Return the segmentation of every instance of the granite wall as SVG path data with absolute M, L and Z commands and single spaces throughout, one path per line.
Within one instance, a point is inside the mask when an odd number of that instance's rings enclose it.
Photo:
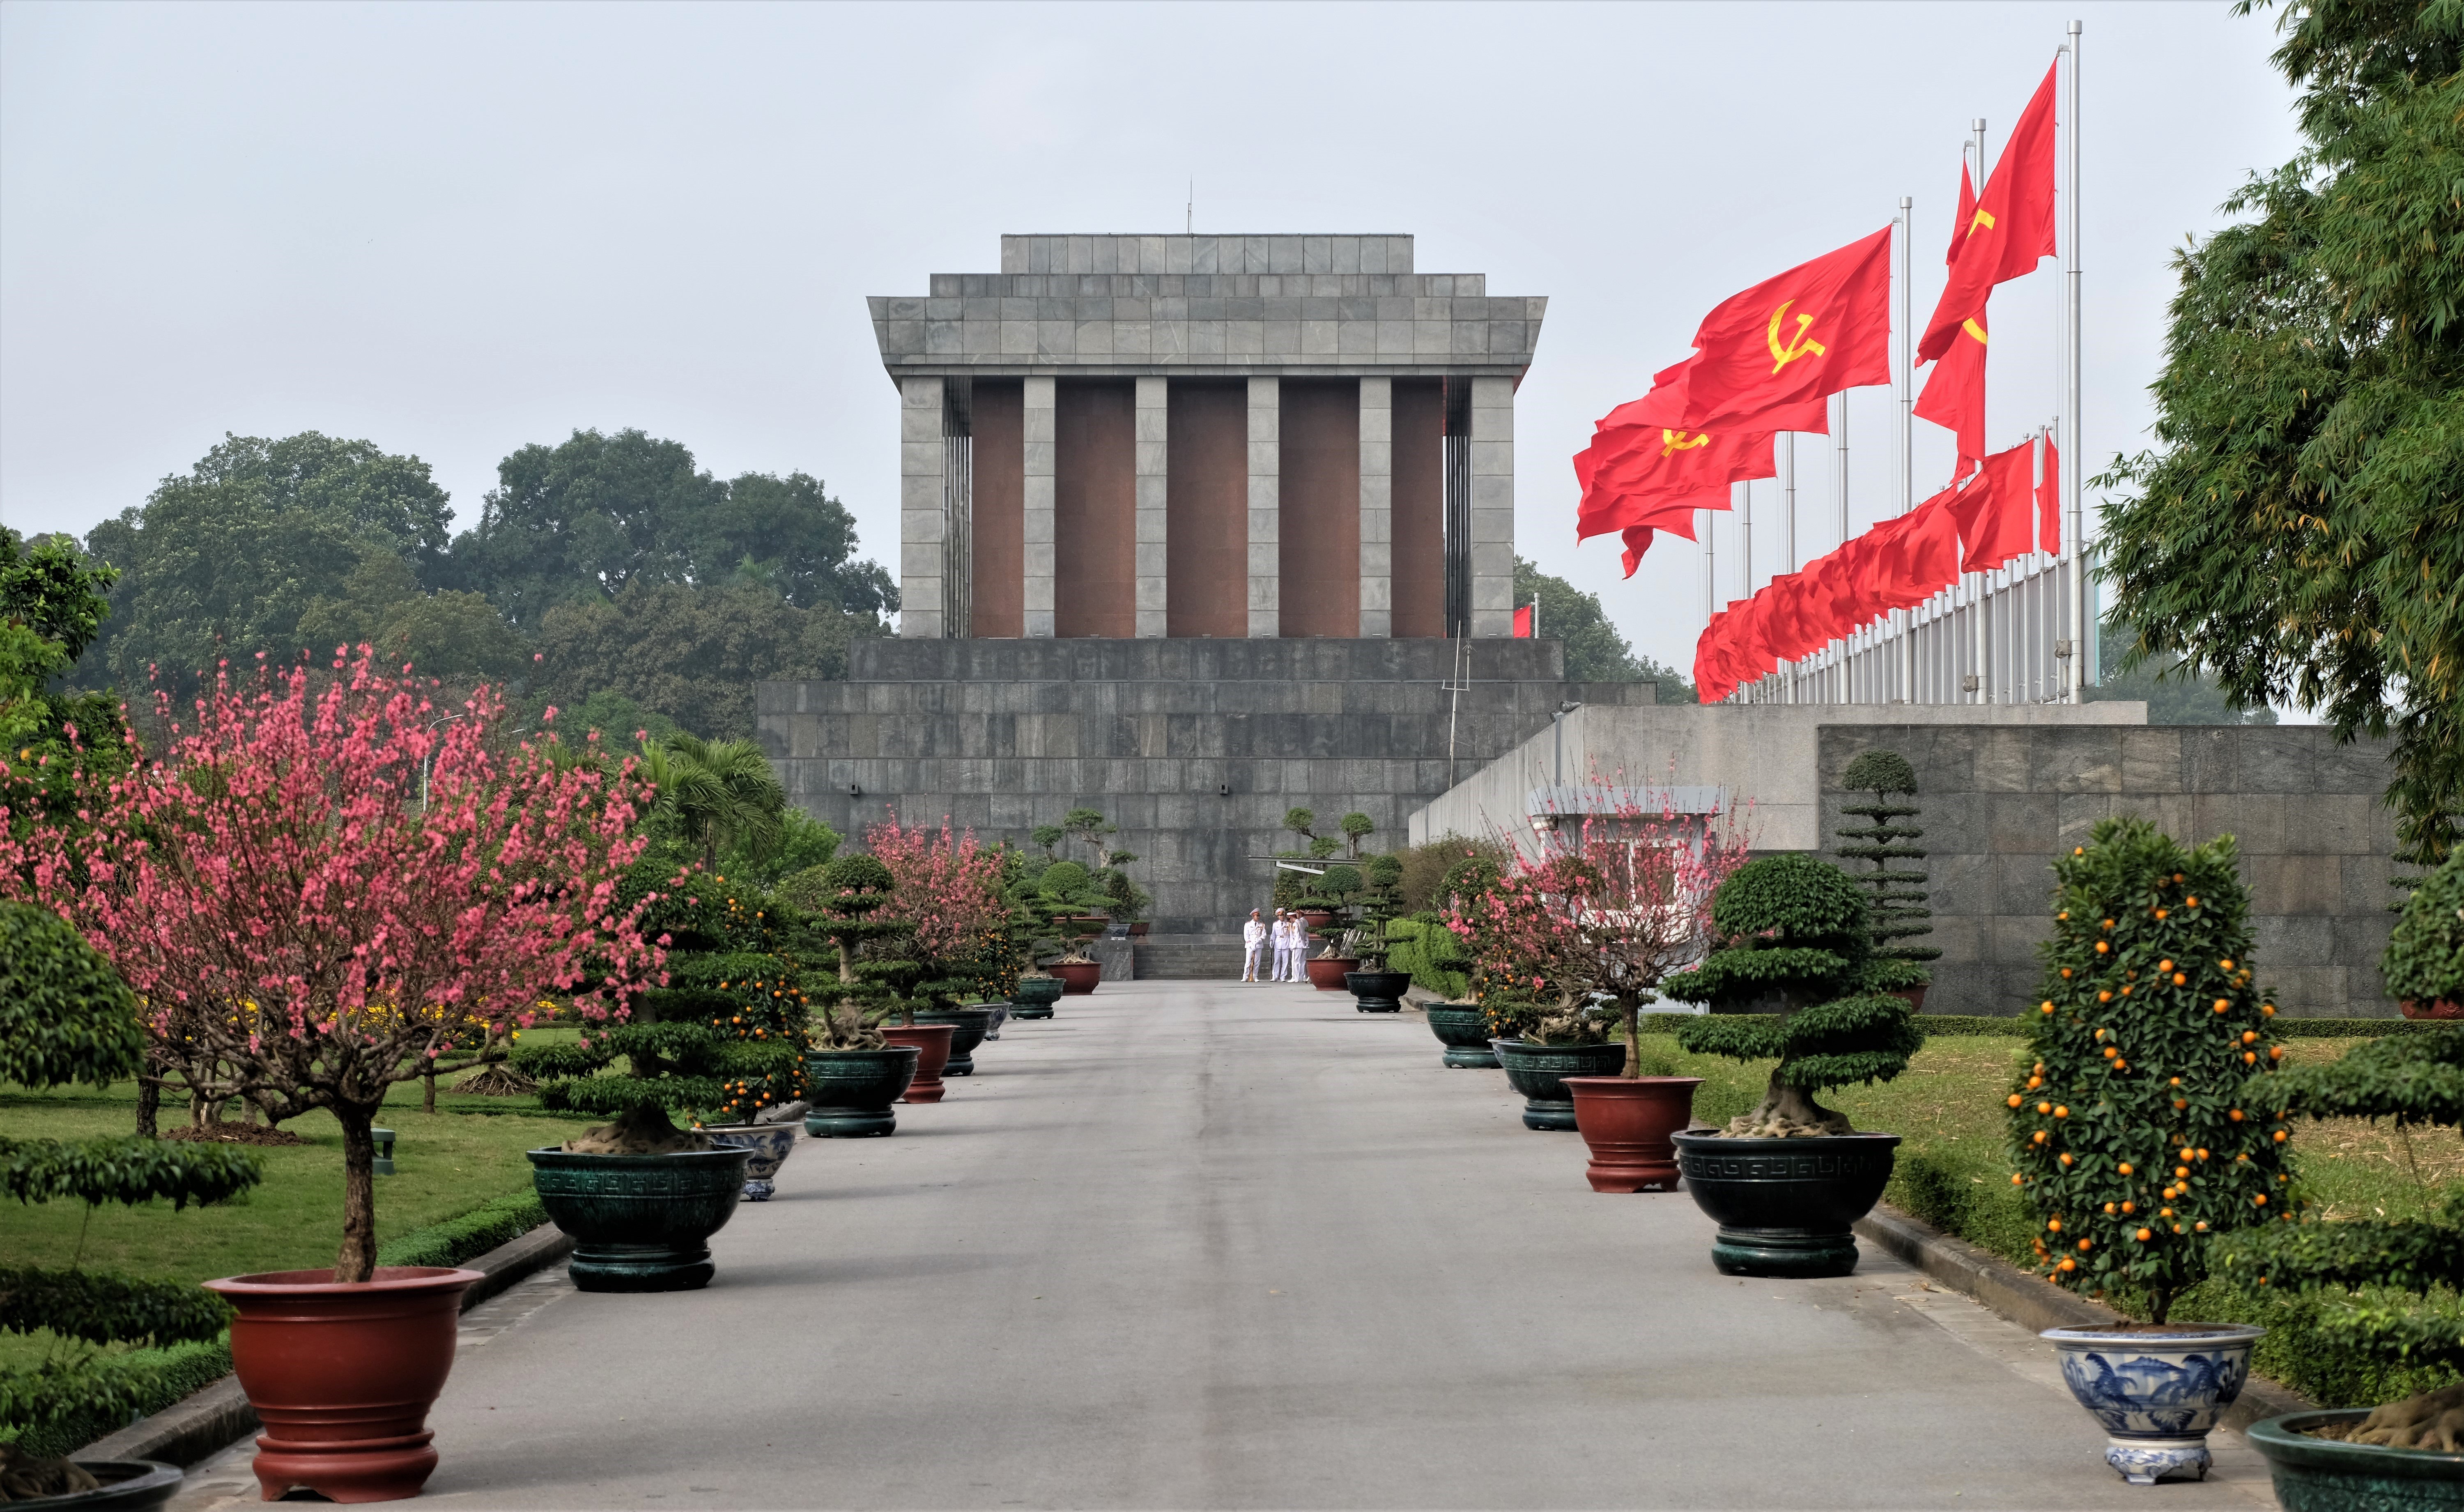
M 2386 743 L 2339 745 L 2325 729 L 2312 726 L 2023 727 L 1927 724 L 1827 725 L 1819 733 L 1822 848 L 1832 848 L 1848 797 L 1837 781 L 1855 756 L 1877 745 L 1903 754 L 1917 769 L 1930 879 L 1935 945 L 1943 949 L 1926 1011 L 2008 1015 L 2035 1001 L 2035 945 L 2048 932 L 2052 856 L 2084 841 L 2096 822 L 2110 815 L 2141 814 L 2188 844 L 2233 834 L 2254 899 L 2255 955 L 2261 983 L 2288 1015 L 2392 1016 L 2377 966 L 2391 928 L 2393 817 L 2378 801 L 2389 779 Z

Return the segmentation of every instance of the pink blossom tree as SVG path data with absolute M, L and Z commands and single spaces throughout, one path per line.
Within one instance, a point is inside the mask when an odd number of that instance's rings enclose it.
M 0 882 L 68 919 L 136 990 L 154 1038 L 227 1067 L 230 1089 L 278 1120 L 328 1108 L 343 1130 L 346 1182 L 337 1281 L 368 1280 L 375 1267 L 371 1129 L 391 1084 L 418 1078 L 436 1057 L 501 1048 L 545 996 L 569 996 L 586 1019 L 620 1017 L 661 962 L 618 894 L 619 874 L 642 850 L 635 818 L 648 797 L 630 768 L 557 760 L 548 741 L 506 748 L 502 698 L 483 685 L 447 721 L 434 717 L 424 685 L 384 674 L 364 646 L 312 685 L 305 666 L 240 689 L 224 668 L 185 728 L 159 694 L 170 745 L 165 760 L 130 769 L 81 829 L 36 825 L 20 840 L 0 839 Z
M 1700 959 L 1709 939 L 1711 898 L 1719 883 L 1748 859 L 1749 840 L 1734 814 L 1680 815 L 1666 791 L 1656 809 L 1645 809 L 1636 789 L 1594 776 L 1565 812 L 1535 815 L 1536 849 L 1518 848 L 1496 885 L 1453 903 L 1447 926 L 1465 943 L 1477 994 L 1516 1006 L 1507 1012 L 1535 1040 L 1598 1042 L 1599 1021 L 1614 1018 L 1628 1047 L 1623 1075 L 1640 1075 L 1639 1016 L 1665 979 Z
M 998 976 L 1009 954 L 1009 912 L 1001 893 L 1002 860 L 1000 852 L 979 846 L 972 831 L 954 832 L 946 819 L 938 830 L 902 826 L 893 812 L 888 821 L 866 829 L 866 847 L 889 871 L 895 884 L 882 917 L 913 926 L 905 945 L 922 967 L 924 995 L 954 996 L 989 989 L 989 977 Z

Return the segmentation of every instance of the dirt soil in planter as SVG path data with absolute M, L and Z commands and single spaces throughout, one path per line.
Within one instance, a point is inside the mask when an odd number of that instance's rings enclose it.
M 176 1142 L 219 1143 L 275 1146 L 299 1145 L 308 1143 L 299 1135 L 272 1126 L 241 1123 L 219 1123 L 177 1127 L 161 1133 L 160 1139 Z
M 2350 1442 L 2453 1453 L 2464 1449 L 2464 1383 L 2377 1407 L 2360 1422 L 2328 1424 L 2303 1431 L 2307 1436 Z
M 95 1476 L 66 1458 L 34 1458 L 19 1455 L 13 1444 L 0 1444 L 0 1502 L 31 1500 L 97 1489 L 102 1484 Z
M 678 1130 L 660 1107 L 645 1103 L 628 1110 L 613 1123 L 593 1127 L 561 1145 L 565 1151 L 580 1153 L 637 1155 L 703 1151 L 717 1147 L 715 1142 L 697 1130 Z

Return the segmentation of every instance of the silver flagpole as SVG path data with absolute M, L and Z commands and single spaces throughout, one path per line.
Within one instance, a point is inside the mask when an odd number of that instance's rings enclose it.
M 1699 536 L 1704 567 L 1704 580 L 1705 599 L 1705 621 L 1706 631 L 1718 607 L 1716 586 L 1716 512 L 1706 508 L 1700 511 Z
M 1912 417 L 1916 333 L 1911 329 L 1912 302 L 1911 291 L 1912 197 L 1903 196 L 1900 199 L 1898 292 L 1901 359 L 1895 367 L 1899 418 L 1899 487 L 1902 515 L 1913 506 Z M 1895 610 L 1892 618 L 1900 638 L 1900 701 L 1914 702 L 1916 665 L 1913 612 Z
M 1991 701 L 1989 667 L 1988 605 L 1991 589 L 1990 576 L 1970 573 L 1968 579 L 1972 623 L 1972 657 L 1977 679 L 1975 697 L 1969 700 L 1981 704 Z M 1988 174 L 1987 123 L 1986 118 L 1974 118 L 1972 123 L 1976 191 L 1980 199 Z
M 2069 68 L 2066 132 L 2067 167 L 2065 231 L 2067 313 L 2065 389 L 2061 443 L 2069 455 L 2063 461 L 2061 486 L 2073 561 L 2070 616 L 2074 638 L 2070 662 L 2070 702 L 2083 702 L 2089 643 L 2098 628 L 2088 623 L 2086 576 L 2088 560 L 2083 513 L 2082 477 L 2085 452 L 2080 442 L 2082 411 L 2081 363 L 2080 140 L 2080 49 L 2082 23 L 2075 19 L 2068 26 Z
M 1835 477 L 1837 510 L 1837 544 L 1844 546 L 1850 536 L 1849 458 L 1846 394 L 1844 390 L 1833 397 L 1832 408 L 1833 431 L 1837 448 Z M 1852 701 L 1849 676 L 1850 651 L 1854 631 L 1835 640 L 1832 660 L 1836 676 L 1835 698 L 1841 703 Z
M 1796 501 L 1793 432 L 1781 434 L 1781 471 L 1783 495 L 1782 549 L 1785 572 L 1795 572 L 1798 563 L 1795 536 Z M 1783 686 L 1787 701 L 1797 701 L 1800 662 L 1782 665 Z
M 1732 505 L 1740 520 L 1740 558 L 1741 569 L 1740 599 L 1750 599 L 1753 593 L 1752 537 L 1750 509 L 1751 496 L 1750 480 L 1732 484 Z M 1744 701 L 1754 701 L 1754 685 L 1746 685 L 1738 689 L 1738 695 Z

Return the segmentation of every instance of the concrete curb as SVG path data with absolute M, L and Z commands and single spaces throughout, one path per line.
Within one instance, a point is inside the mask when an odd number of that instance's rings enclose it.
M 2000 1315 L 2034 1331 L 2058 1327 L 2099 1326 L 2123 1321 L 2123 1315 L 2101 1303 L 2069 1292 L 2024 1272 L 1989 1252 L 1931 1227 L 1883 1203 L 1853 1226 L 1856 1233 L 1885 1252 Z M 2271 1380 L 2253 1373 L 2233 1405 L 2222 1415 L 2222 1425 L 2239 1431 L 2263 1418 L 2316 1409 L 2318 1405 Z
M 78 1451 L 72 1457 L 82 1459 L 150 1459 L 188 1467 L 257 1430 L 261 1422 L 234 1376 L 228 1375 L 176 1403 Z M 573 1239 L 550 1223 L 464 1263 L 462 1268 L 480 1272 L 484 1279 L 464 1293 L 464 1312 L 527 1277 L 562 1259 L 574 1247 Z

